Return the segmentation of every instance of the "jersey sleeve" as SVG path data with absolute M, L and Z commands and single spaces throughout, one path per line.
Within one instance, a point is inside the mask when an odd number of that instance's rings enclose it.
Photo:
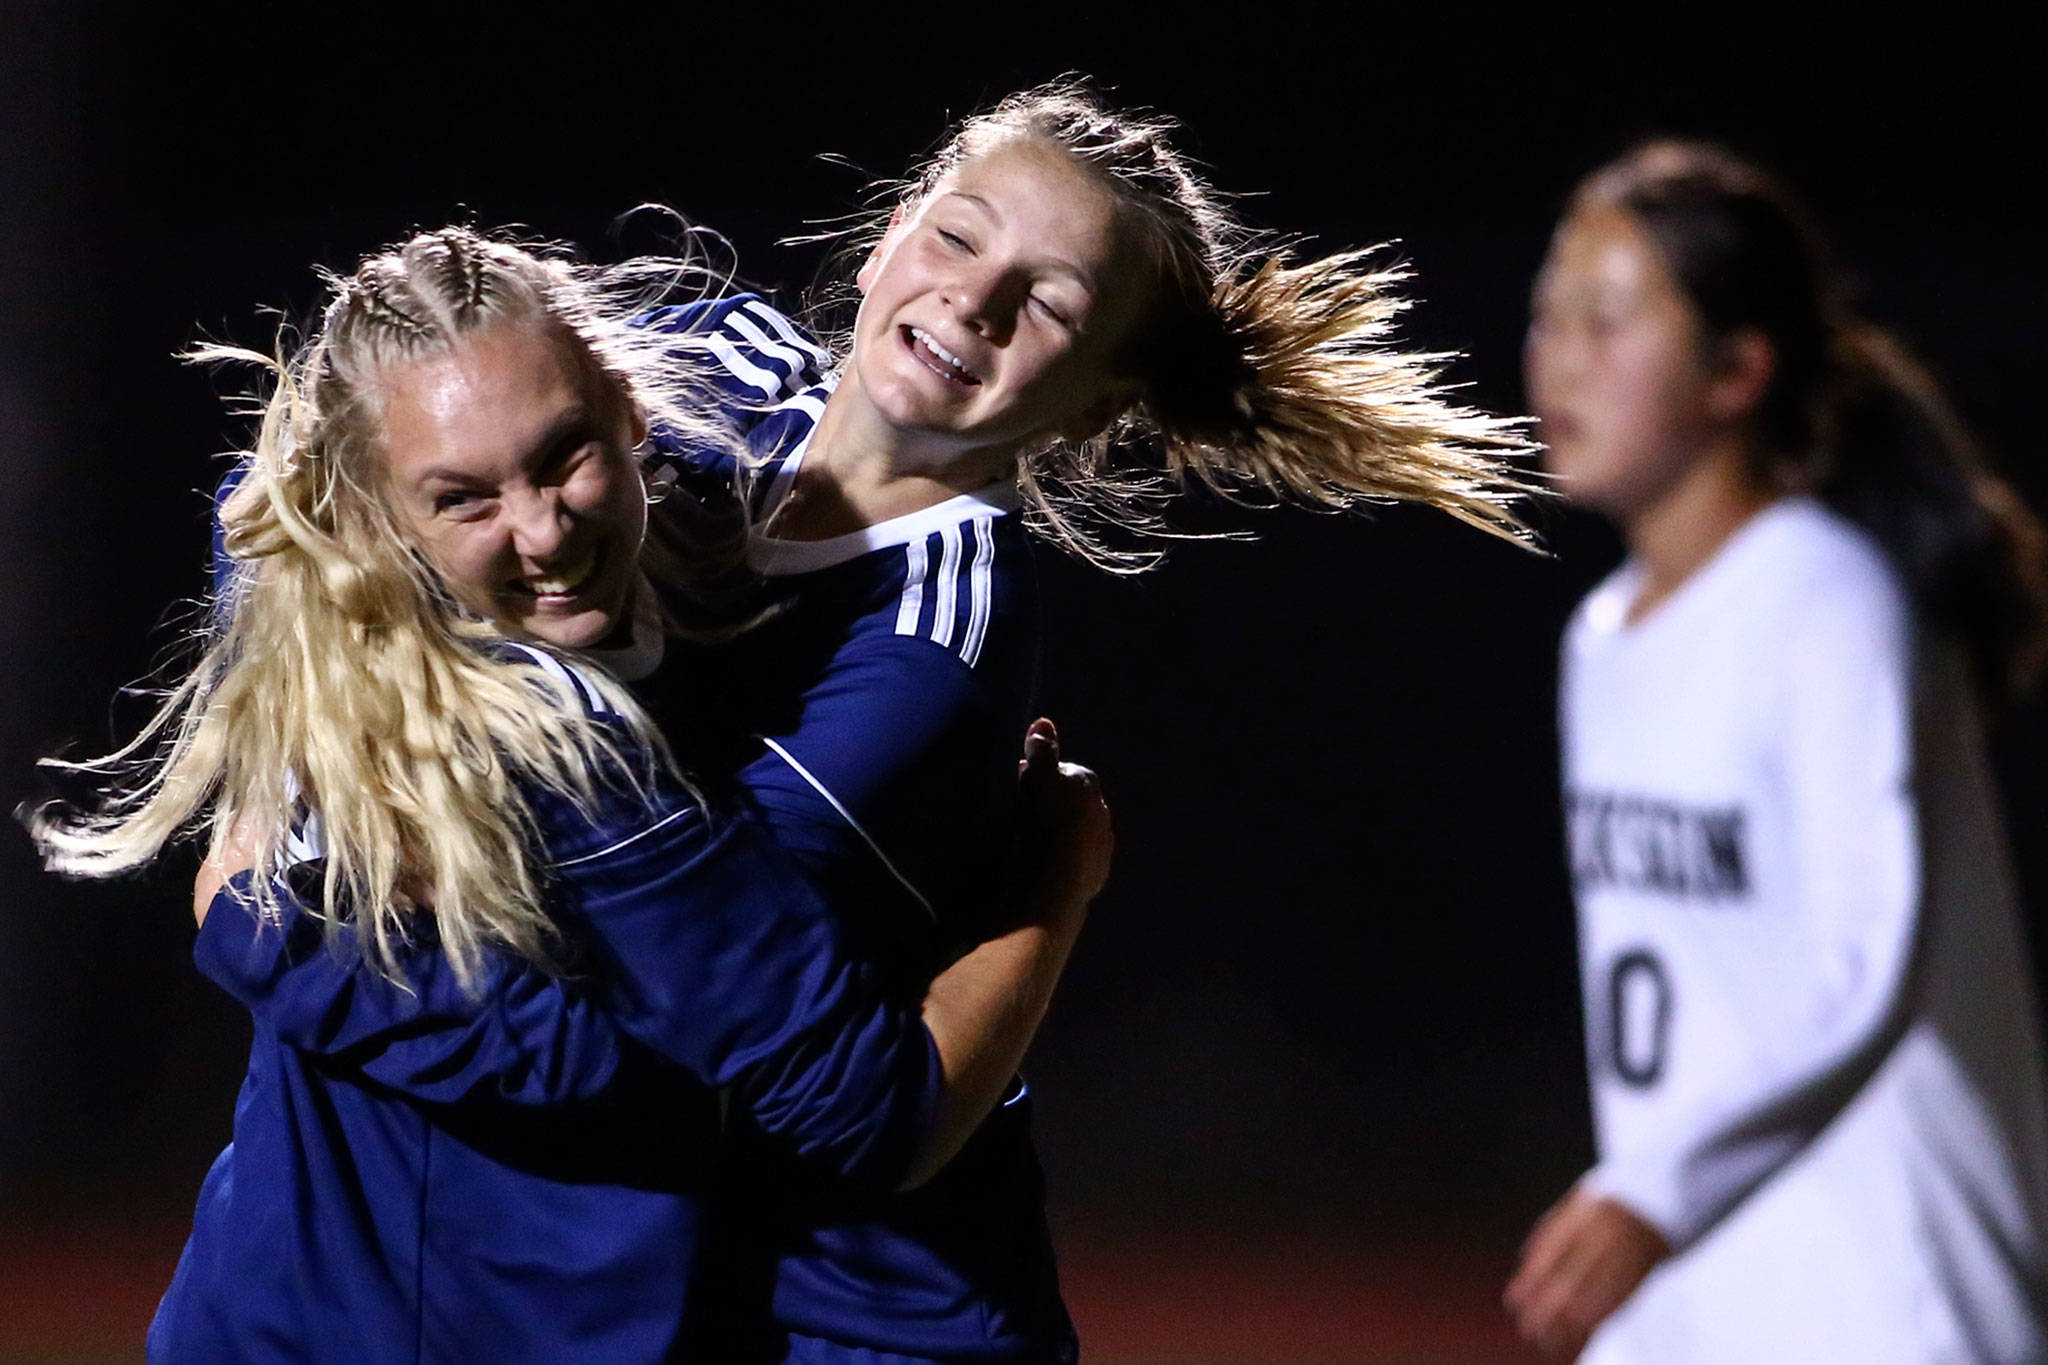
M 710 387 L 710 397 L 733 432 L 744 441 L 774 406 L 820 383 L 830 368 L 830 355 L 794 322 L 755 294 L 740 295 L 657 309 L 633 319 L 639 328 L 673 337 L 675 349 L 692 353 L 700 362 L 695 371 Z M 731 451 L 703 449 L 681 433 L 657 426 L 651 433 L 645 458 L 648 474 L 658 479 L 692 481 L 731 474 Z
M 1745 1093 L 1721 1096 L 1686 1125 L 1672 1145 L 1604 1162 L 1589 1177 L 1592 1187 L 1623 1202 L 1660 1229 L 1675 1249 L 1688 1247 L 1815 1138 L 1869 1079 L 1901 1036 L 1919 919 L 1919 829 L 1912 784 L 1913 715 L 1911 645 L 1906 611 L 1894 588 L 1874 572 L 1824 585 L 1780 635 L 1793 643 L 1779 659 L 1787 674 L 1781 707 L 1779 772 L 1790 812 L 1797 908 L 1811 949 L 1799 962 L 1758 962 L 1792 995 L 1804 1027 L 1772 1040 Z
M 942 1087 L 938 1054 L 916 1004 L 892 1001 L 879 987 L 872 968 L 844 948 L 839 923 L 807 881 L 750 820 L 735 820 L 715 829 L 693 803 L 578 864 L 568 881 L 576 917 L 596 929 L 592 947 L 606 960 L 596 964 L 623 1030 L 730 1095 L 767 1135 L 827 1170 L 885 1187 L 897 1184 L 935 1114 Z
M 363 967 L 351 926 L 343 924 L 330 939 L 323 922 L 300 907 L 289 884 L 278 887 L 287 917 L 278 927 L 259 924 L 248 893 L 251 874 L 243 873 L 214 900 L 194 946 L 198 969 L 271 1027 L 285 1043 L 389 1089 L 429 1103 L 456 1103 L 488 1098 L 520 1105 L 562 1105 L 596 1097 L 612 1082 L 620 1064 L 620 1031 L 590 992 L 498 951 L 487 955 L 478 995 L 465 994 L 430 937 L 406 949 L 401 964 L 403 984 Z
M 699 348 L 713 361 L 709 378 L 735 408 L 770 406 L 819 383 L 830 366 L 829 354 L 797 324 L 758 296 L 751 293 L 652 310 L 632 320 L 641 329 L 675 336 L 678 345 Z
M 502 953 L 490 962 L 481 999 L 463 993 L 442 955 L 428 948 L 408 954 L 406 983 L 389 983 L 323 939 L 318 921 L 302 913 L 281 932 L 261 926 L 226 892 L 210 911 L 195 955 L 203 972 L 277 1030 L 282 1041 L 418 1099 L 450 1102 L 486 1094 L 515 1102 L 557 1104 L 601 1092 L 618 1068 L 623 1034 L 713 1086 L 728 1089 L 763 1131 L 813 1162 L 849 1178 L 890 1186 L 901 1176 L 937 1105 L 941 1077 L 936 1049 L 915 1008 L 889 1001 L 840 943 L 835 921 L 805 882 L 746 821 L 717 826 L 687 792 L 650 806 L 631 798 L 639 818 L 590 825 L 580 851 L 556 867 L 561 917 L 583 947 L 588 980 L 558 978 Z
M 1021 722 L 1013 727 L 1007 708 L 953 652 L 915 636 L 882 635 L 859 638 L 841 650 L 807 693 L 789 725 L 762 736 L 763 750 L 739 775 L 740 786 L 771 836 L 820 886 L 844 885 L 846 868 L 864 866 L 918 915 L 935 921 L 956 901 L 963 869 L 984 865 L 994 855 L 1003 815 L 1014 796 L 1014 749 L 1021 739 Z

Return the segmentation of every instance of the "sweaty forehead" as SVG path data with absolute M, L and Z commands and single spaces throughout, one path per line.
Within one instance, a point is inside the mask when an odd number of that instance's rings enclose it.
M 595 395 L 591 375 L 566 341 L 540 325 L 520 321 L 465 335 L 446 351 L 387 367 L 378 379 L 382 403 L 382 445 L 393 475 L 402 477 L 411 470 L 430 466 L 472 469 L 480 474 L 516 463 L 528 454 L 530 444 L 568 412 L 584 407 Z

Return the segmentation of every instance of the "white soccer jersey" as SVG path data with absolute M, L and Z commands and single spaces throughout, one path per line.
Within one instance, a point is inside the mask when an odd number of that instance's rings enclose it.
M 1861 532 L 1809 499 L 1787 499 L 1759 513 L 1675 594 L 1633 625 L 1624 619 L 1641 581 L 1627 564 L 1582 603 L 1565 637 L 1562 706 L 1566 790 L 1600 1160 L 1587 1182 L 1647 1217 L 1679 1250 L 1595 1338 L 1586 1359 L 1604 1364 L 2048 1361 L 2042 1233 L 2048 1226 L 2048 1141 L 2040 1050 L 2013 890 L 1970 689 L 1952 654 L 1917 649 L 1901 588 Z

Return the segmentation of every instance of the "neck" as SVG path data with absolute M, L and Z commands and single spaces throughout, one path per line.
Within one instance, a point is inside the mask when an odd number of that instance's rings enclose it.
M 775 533 L 786 539 L 812 540 L 850 533 L 973 492 L 1014 473 L 1016 444 L 971 448 L 903 432 L 882 419 L 861 390 L 857 374 L 850 371 L 833 392 L 813 434 L 789 498 L 776 514 Z
M 1738 442 L 1731 441 L 1706 451 L 1680 480 L 1645 509 L 1627 519 L 1624 530 L 1632 555 L 1644 572 L 1642 585 L 1628 612 L 1630 622 L 1640 621 L 1670 596 L 1715 555 L 1735 532 L 1774 497 L 1753 475 L 1748 455 Z

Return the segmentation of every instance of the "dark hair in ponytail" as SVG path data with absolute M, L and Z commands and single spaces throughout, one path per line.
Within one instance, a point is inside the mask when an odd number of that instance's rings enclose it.
M 1496 535 L 1521 541 L 1527 534 L 1514 508 L 1532 490 L 1501 457 L 1528 451 L 1517 423 L 1450 403 L 1438 376 L 1449 356 L 1400 352 L 1388 347 L 1395 319 L 1409 305 L 1390 290 L 1407 272 L 1349 251 L 1296 264 L 1246 228 L 1170 142 L 1175 125 L 1161 116 L 1115 113 L 1079 82 L 1063 80 L 1011 95 L 962 123 L 913 179 L 895 188 L 895 205 L 910 211 L 962 165 L 1020 141 L 1055 149 L 1097 178 L 1137 227 L 1152 275 L 1146 310 L 1119 347 L 1118 364 L 1137 384 L 1137 402 L 1095 440 L 1055 441 L 1025 454 L 1018 471 L 1030 525 L 1064 548 L 1108 569 L 1133 572 L 1157 561 L 1157 549 L 1117 549 L 1103 533 L 1144 546 L 1172 534 L 1158 511 L 1174 491 L 1198 483 L 1229 496 L 1249 493 L 1333 510 L 1390 500 L 1424 503 Z M 848 244 L 862 251 L 882 235 L 877 224 Z
M 1760 473 L 1774 486 L 1811 491 L 1870 534 L 1899 573 L 1924 625 L 1964 646 L 1985 697 L 2005 701 L 2031 685 L 2048 653 L 2048 535 L 2008 485 L 1990 470 L 1934 378 L 1894 338 L 1850 312 L 1842 279 L 1804 208 L 1775 179 L 1723 148 L 1661 139 L 1644 145 L 1587 178 L 1574 194 L 1573 209 L 1619 208 L 1643 229 L 1699 315 L 1710 344 L 1744 329 L 1760 333 L 1771 343 L 1775 367 L 1754 417 Z

